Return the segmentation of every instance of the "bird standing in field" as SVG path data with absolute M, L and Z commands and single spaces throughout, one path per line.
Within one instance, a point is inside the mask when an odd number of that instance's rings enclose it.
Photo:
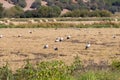
M 57 51 L 59 49 L 56 47 L 54 47 L 54 50 Z
M 4 35 L 0 35 L 0 38 L 4 37 L 2 36 Z
M 32 34 L 32 31 L 29 31 L 30 34 Z
M 19 34 L 17 37 L 21 37 L 23 36 Z
M 114 38 L 116 38 L 116 35 L 111 36 Z
M 70 39 L 71 38 L 70 34 L 68 37 L 67 35 L 67 39 Z
M 55 41 L 55 42 L 59 42 L 60 41 L 60 37 L 57 37 Z
M 49 47 L 46 43 L 46 45 L 44 45 L 44 49 L 47 49 Z
M 65 39 L 63 37 L 60 37 L 59 41 L 61 42 Z
M 91 45 L 90 42 L 88 42 L 85 47 L 86 51 L 89 47 L 90 48 Z

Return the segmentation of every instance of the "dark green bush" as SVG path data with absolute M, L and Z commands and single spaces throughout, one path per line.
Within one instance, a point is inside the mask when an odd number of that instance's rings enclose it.
M 113 69 L 115 69 L 120 70 L 120 61 L 116 60 L 114 61 L 113 61 L 111 65 Z
M 14 80 L 14 77 L 12 72 L 9 68 L 7 63 L 6 65 L 0 68 L 0 80 Z

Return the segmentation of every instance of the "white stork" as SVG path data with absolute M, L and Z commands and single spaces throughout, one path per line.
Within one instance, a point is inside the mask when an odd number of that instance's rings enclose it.
M 90 42 L 88 42 L 85 47 L 85 49 L 91 48 L 89 47 L 91 46 Z

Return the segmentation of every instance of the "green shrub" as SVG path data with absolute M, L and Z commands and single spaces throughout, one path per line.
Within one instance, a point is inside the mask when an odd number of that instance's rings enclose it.
M 69 66 L 65 65 L 66 64 L 61 61 L 54 61 L 48 62 L 48 61 L 46 62 L 41 62 L 36 65 L 33 67 L 33 65 L 28 62 L 27 63 L 24 68 L 22 68 L 18 70 L 17 71 L 15 75 L 15 79 L 18 80 L 73 80 L 73 79 L 70 74 L 71 70 L 70 72 Z
M 120 70 L 120 61 L 116 60 L 114 60 L 111 65 L 113 69 L 115 69 Z
M 7 63 L 6 65 L 1 68 L 0 69 L 0 80 L 14 80 L 14 77 L 12 72 L 9 68 Z

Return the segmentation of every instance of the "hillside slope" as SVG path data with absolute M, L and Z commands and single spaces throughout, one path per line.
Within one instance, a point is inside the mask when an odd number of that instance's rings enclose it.
M 14 6 L 15 5 L 11 4 L 8 2 L 4 0 L 0 0 L 0 3 L 2 3 L 4 8 L 9 8 Z
M 36 6 L 36 5 L 39 6 L 39 5 L 46 6 L 52 6 L 54 5 L 60 7 L 63 12 L 61 13 L 68 12 L 65 10 L 72 11 L 76 9 L 80 9 L 95 10 L 107 10 L 113 13 L 118 12 L 120 12 L 120 0 L 39 0 L 35 2 L 38 2 L 33 5 Z M 33 3 L 35 0 L 26 0 L 22 2 L 22 0 L 17 0 L 17 3 L 16 1 L 15 3 L 16 0 L 0 0 L 0 3 L 2 3 L 4 8 L 9 8 L 15 5 L 17 5 L 22 6 L 18 4 L 22 4 L 22 5 L 26 4 L 24 9 L 24 11 L 28 10 L 32 10 L 32 8 L 30 8 Z M 9 1 L 13 2 L 11 3 L 7 2 Z M 36 7 L 33 8 L 36 9 Z M 13 4 L 14 3 L 16 4 Z
M 27 6 L 23 9 L 26 10 L 31 10 L 31 8 L 30 7 L 35 0 L 26 0 Z

